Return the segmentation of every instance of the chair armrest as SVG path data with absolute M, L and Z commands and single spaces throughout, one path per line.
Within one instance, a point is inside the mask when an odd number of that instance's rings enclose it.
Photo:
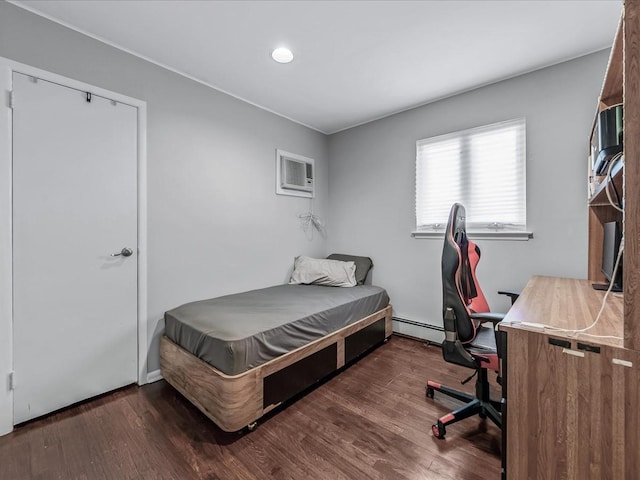
M 496 342 L 496 347 L 498 358 L 502 359 L 503 357 L 505 337 L 506 333 L 498 330 L 496 325 L 504 319 L 505 315 L 504 313 L 499 313 L 486 312 L 482 313 L 471 313 L 469 318 L 479 320 L 483 323 L 488 321 L 492 322 L 494 327 L 494 331 Z
M 489 321 L 495 325 L 504 319 L 505 315 L 504 313 L 483 312 L 481 313 L 471 313 L 469 318 L 476 320 L 480 320 L 481 323 L 487 322 Z
M 509 296 L 510 297 L 511 301 L 512 306 L 518 298 L 520 294 L 520 292 L 516 292 L 510 291 L 502 290 L 497 292 L 499 293 L 497 294 Z

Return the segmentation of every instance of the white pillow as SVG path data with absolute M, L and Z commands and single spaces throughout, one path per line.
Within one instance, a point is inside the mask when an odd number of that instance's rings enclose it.
M 355 272 L 355 262 L 351 261 L 347 262 L 327 259 L 317 259 L 304 256 L 300 256 L 295 258 L 294 269 L 289 282 L 291 284 L 310 284 L 343 287 L 351 287 L 356 285 Z

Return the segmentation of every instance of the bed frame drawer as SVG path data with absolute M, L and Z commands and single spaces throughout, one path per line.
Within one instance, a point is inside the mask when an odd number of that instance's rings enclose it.
M 291 365 L 264 378 L 264 382 L 263 407 L 266 408 L 271 405 L 280 403 L 292 397 L 333 372 L 337 369 L 337 344 L 334 343 L 317 352 L 302 359 Z
M 384 341 L 386 337 L 385 328 L 385 319 L 383 318 L 365 328 L 350 335 L 345 338 L 345 363 L 348 363 L 356 358 L 363 353 L 379 343 Z

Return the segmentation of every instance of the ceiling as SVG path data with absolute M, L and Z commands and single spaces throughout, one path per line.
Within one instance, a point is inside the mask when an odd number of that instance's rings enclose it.
M 621 10 L 621 0 L 409 1 L 219 1 L 161 0 L 94 1 L 18 0 L 13 3 L 239 98 L 324 133 L 332 133 L 445 97 L 594 52 L 611 46 Z M 295 53 L 294 61 L 285 65 L 275 63 L 270 57 L 271 49 L 285 45 Z

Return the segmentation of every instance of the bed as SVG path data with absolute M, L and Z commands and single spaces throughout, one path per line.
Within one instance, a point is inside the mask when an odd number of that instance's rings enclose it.
M 384 342 L 391 334 L 391 309 L 387 293 L 383 288 L 363 284 L 369 268 L 361 267 L 355 285 L 347 288 L 314 283 L 280 285 L 186 304 L 165 313 L 165 332 L 160 345 L 160 361 L 163 377 L 224 431 L 231 432 L 254 427 L 258 419 L 287 400 L 358 358 L 373 347 Z M 346 258 L 338 261 L 355 267 L 355 261 L 366 257 L 334 256 L 328 258 Z M 298 256 L 292 282 L 298 266 Z

